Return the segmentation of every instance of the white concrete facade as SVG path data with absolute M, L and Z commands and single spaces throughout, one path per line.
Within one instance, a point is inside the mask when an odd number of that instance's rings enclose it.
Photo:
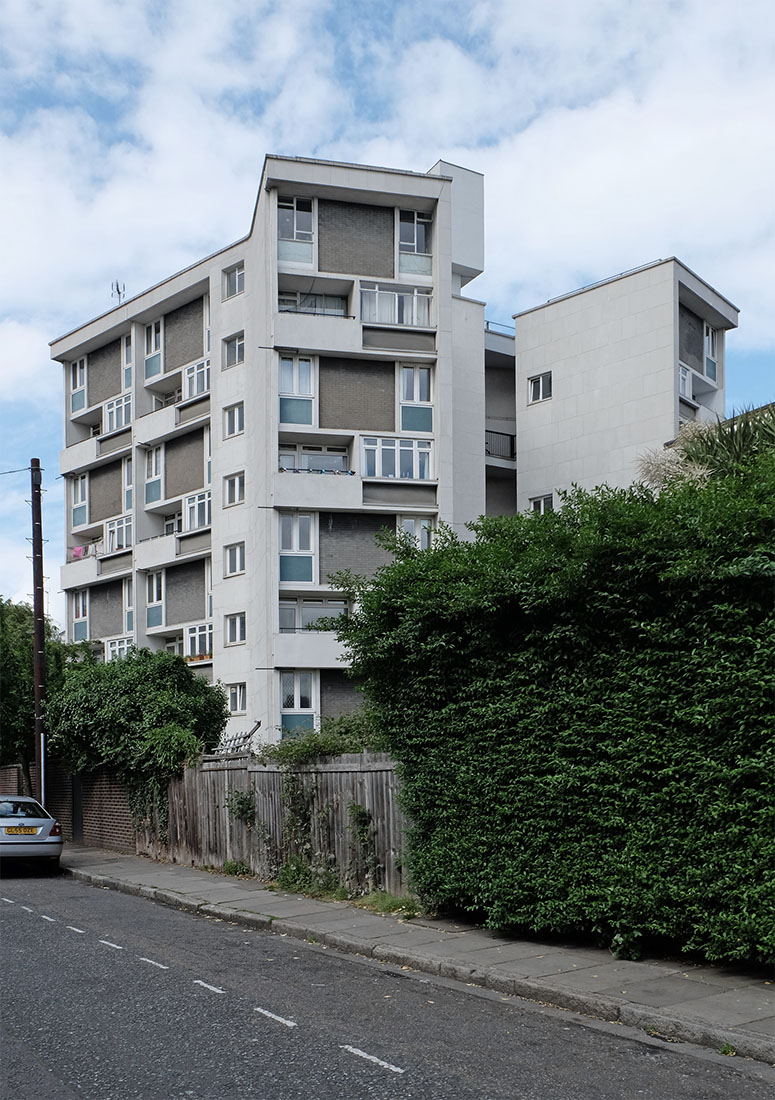
M 461 295 L 462 286 L 481 271 L 483 248 L 483 177 L 442 161 L 426 174 L 270 155 L 265 162 L 250 235 L 53 342 L 52 357 L 63 364 L 67 555 L 60 577 L 68 598 L 68 640 L 88 640 L 110 660 L 134 645 L 180 652 L 204 677 L 227 685 L 231 712 L 228 733 L 237 734 L 260 722 L 260 739 L 268 741 L 359 705 L 332 632 L 305 629 L 306 623 L 341 610 L 341 595 L 327 579 L 339 567 L 368 573 L 386 557 L 373 543 L 378 528 L 448 524 L 460 532 L 485 509 L 483 305 Z
M 615 488 L 628 486 L 638 477 L 638 460 L 646 451 L 659 449 L 676 437 L 681 421 L 724 417 L 724 333 L 737 326 L 738 310 L 674 257 L 645 266 L 515 315 L 517 480 L 517 507 L 519 511 L 557 506 L 559 492 L 577 485 L 588 490 L 604 483 Z

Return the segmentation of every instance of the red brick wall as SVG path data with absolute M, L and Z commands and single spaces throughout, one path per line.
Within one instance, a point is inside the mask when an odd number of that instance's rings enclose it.
M 135 853 L 135 835 L 126 790 L 120 783 L 106 772 L 102 771 L 91 775 L 82 775 L 83 805 L 83 844 Z
M 46 798 L 46 808 L 62 825 L 63 833 L 66 839 L 72 839 L 73 832 L 72 811 L 72 779 L 70 773 L 60 765 L 49 762 L 45 772 Z

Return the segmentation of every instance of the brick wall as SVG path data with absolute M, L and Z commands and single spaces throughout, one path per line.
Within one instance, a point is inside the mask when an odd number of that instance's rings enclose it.
M 122 483 L 121 460 L 107 466 L 91 471 L 89 477 L 89 519 L 92 522 L 123 514 L 122 499 Z
M 318 204 L 319 258 L 319 271 L 366 275 L 393 278 L 395 241 L 394 232 L 394 212 L 392 208 L 350 203 L 320 200 Z
M 89 353 L 87 369 L 88 381 L 87 389 L 88 401 L 90 405 L 101 403 L 120 393 L 122 389 L 121 368 L 121 345 L 120 340 L 115 340 L 101 348 Z
M 104 585 L 95 585 L 90 588 L 89 595 L 89 633 L 91 638 L 102 638 L 123 632 L 123 583 L 120 579 Z
M 135 835 L 126 791 L 123 786 L 105 771 L 82 777 L 83 844 L 135 853 Z
M 335 718 L 358 711 L 363 708 L 363 696 L 357 689 L 355 682 L 343 671 L 322 669 L 320 673 L 320 711 L 322 717 Z
M 204 451 L 203 430 L 199 429 L 176 439 L 169 440 L 165 446 L 165 496 L 169 498 L 202 489 L 204 485 Z
M 168 625 L 205 617 L 205 562 L 201 560 L 166 568 L 166 621 Z
M 363 431 L 394 431 L 396 418 L 395 403 L 395 364 L 370 361 L 349 360 L 321 357 L 319 368 L 319 424 L 321 428 L 359 429 Z
M 0 794 L 13 795 L 23 793 L 23 778 L 20 766 L 10 765 L 0 767 Z
M 203 321 L 203 299 L 199 298 L 165 315 L 164 322 L 164 369 L 168 372 L 189 363 L 203 355 L 204 336 Z
M 322 580 L 331 572 L 348 568 L 361 575 L 370 576 L 379 566 L 392 562 L 392 556 L 374 541 L 376 534 L 384 528 L 395 532 L 395 515 L 375 515 L 352 513 L 336 513 L 320 512 L 319 524 L 320 575 Z

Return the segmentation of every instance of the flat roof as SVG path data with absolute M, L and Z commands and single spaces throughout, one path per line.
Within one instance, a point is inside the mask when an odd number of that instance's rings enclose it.
M 740 312 L 738 307 L 718 291 L 705 280 L 675 256 L 659 259 L 589 284 L 577 289 L 555 297 L 540 304 L 521 311 L 511 315 L 515 319 L 543 308 L 548 305 L 569 299 L 579 294 L 584 293 L 663 264 L 676 263 L 687 272 L 738 313 Z

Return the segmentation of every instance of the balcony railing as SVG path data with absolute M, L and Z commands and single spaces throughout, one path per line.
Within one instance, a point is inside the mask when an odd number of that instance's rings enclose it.
M 516 450 L 515 445 L 516 439 L 515 435 L 493 431 L 485 431 L 485 452 L 486 456 L 500 458 L 510 460 L 514 460 L 516 456 Z

